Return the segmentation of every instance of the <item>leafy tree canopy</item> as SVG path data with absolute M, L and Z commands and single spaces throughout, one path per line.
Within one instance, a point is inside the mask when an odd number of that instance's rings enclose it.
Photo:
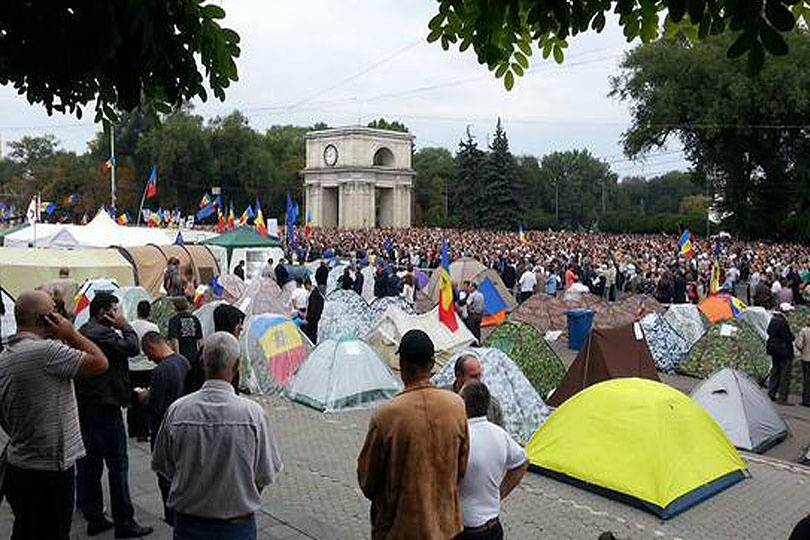
M 221 27 L 219 22 L 226 14 L 218 5 L 205 4 L 205 0 L 139 0 L 38 2 L 0 1 L 0 85 L 10 84 L 31 103 L 41 103 L 50 114 L 54 111 L 82 116 L 82 108 L 91 101 L 96 102 L 96 120 L 115 118 L 115 109 L 131 112 L 145 102 L 153 109 L 167 113 L 182 102 L 194 98 L 207 99 L 206 82 L 217 98 L 224 101 L 225 89 L 238 78 L 235 60 L 240 54 L 239 37 L 233 30 Z
M 734 38 L 728 35 L 712 37 L 695 46 L 683 41 L 671 43 L 663 41 L 641 46 L 629 53 L 621 65 L 622 74 L 612 79 L 613 95 L 630 103 L 633 125 L 622 135 L 625 152 L 632 157 L 658 149 L 672 136 L 680 141 L 699 178 L 705 178 L 718 209 L 728 216 L 729 225 L 739 232 L 753 237 L 774 236 L 810 238 L 810 134 L 806 126 L 810 125 L 810 73 L 805 67 L 810 64 L 810 33 L 800 30 L 789 35 L 790 56 L 771 60 L 755 77 L 748 76 L 741 60 L 728 61 L 726 53 Z
M 406 133 L 410 130 L 403 124 L 395 120 L 390 122 L 386 121 L 384 118 L 380 118 L 380 119 L 372 121 L 368 123 L 367 127 L 372 128 L 402 132 Z
M 785 34 L 795 29 L 797 20 L 810 21 L 810 0 L 512 0 L 506 1 L 472 0 L 438 0 L 438 13 L 430 20 L 428 42 L 439 41 L 445 50 L 456 43 L 462 53 L 472 47 L 479 63 L 484 64 L 498 77 L 502 77 L 507 91 L 513 87 L 515 80 L 529 68 L 533 45 L 537 44 L 544 58 L 553 57 L 558 64 L 563 62 L 569 38 L 588 31 L 602 32 L 611 12 L 615 14 L 628 42 L 638 39 L 645 43 L 655 42 L 665 21 L 666 37 L 673 39 L 684 36 L 695 42 L 727 31 L 734 35 L 725 48 L 728 56 L 734 58 L 747 54 L 749 69 L 754 73 L 762 67 L 766 52 L 778 57 L 787 54 L 788 50 Z

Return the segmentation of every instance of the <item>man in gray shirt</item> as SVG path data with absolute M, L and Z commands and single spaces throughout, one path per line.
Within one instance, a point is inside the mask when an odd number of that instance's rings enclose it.
M 52 298 L 43 291 L 22 293 L 15 304 L 15 317 L 19 332 L 9 339 L 7 346 L 0 356 L 0 425 L 9 437 L 0 468 L 4 472 L 2 484 L 14 515 L 12 538 L 65 540 L 69 539 L 74 503 L 74 463 L 85 454 L 80 429 L 73 379 L 98 376 L 108 370 L 108 360 L 97 345 L 77 332 L 69 321 L 57 313 Z
M 466 323 L 470 331 L 479 343 L 481 342 L 481 326 L 484 313 L 485 301 L 483 294 L 478 289 L 477 283 L 471 282 L 469 286 L 469 294 L 466 301 L 467 311 L 467 316 Z
M 152 469 L 171 481 L 167 505 L 175 511 L 175 538 L 217 539 L 223 538 L 256 539 L 255 512 L 261 508 L 260 494 L 263 488 L 275 481 L 282 468 L 279 450 L 267 414 L 258 403 L 236 395 L 231 384 L 239 357 L 239 345 L 235 337 L 225 332 L 215 332 L 205 341 L 203 358 L 206 380 L 201 389 L 174 402 L 169 408 L 158 434 L 152 456 Z

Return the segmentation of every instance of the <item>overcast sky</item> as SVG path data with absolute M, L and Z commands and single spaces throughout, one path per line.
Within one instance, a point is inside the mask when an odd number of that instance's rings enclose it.
M 226 102 L 197 103 L 197 112 L 209 118 L 242 109 L 255 129 L 263 130 L 274 124 L 310 125 L 321 120 L 332 126 L 364 123 L 379 117 L 403 121 L 416 137 L 417 147 L 444 146 L 454 151 L 468 124 L 483 146 L 501 116 L 514 154 L 542 155 L 551 151 L 584 148 L 608 160 L 619 175 L 641 174 L 648 176 L 687 166 L 675 146 L 644 161 L 630 162 L 621 155 L 620 134 L 630 124 L 627 106 L 609 97 L 609 76 L 615 73 L 621 56 L 628 47 L 614 19 L 602 35 L 587 35 L 571 39 L 566 61 L 561 67 L 535 53 L 532 68 L 508 93 L 486 68 L 478 65 L 472 52 L 443 51 L 438 44 L 426 44 L 427 26 L 437 3 L 425 0 L 221 0 L 228 15 L 225 24 L 241 34 L 242 55 L 238 61 L 240 80 L 228 90 Z M 11 89 L 0 87 L 0 134 L 5 152 L 7 142 L 25 135 L 55 134 L 65 148 L 82 151 L 97 128 L 92 123 L 92 110 L 80 122 L 69 116 L 48 116 L 41 107 L 32 107 Z

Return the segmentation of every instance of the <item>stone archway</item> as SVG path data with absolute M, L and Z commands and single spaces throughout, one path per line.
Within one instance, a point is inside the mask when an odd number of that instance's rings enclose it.
M 373 165 L 376 166 L 390 168 L 394 168 L 396 164 L 395 163 L 395 158 L 393 152 L 389 148 L 385 147 L 380 147 L 375 153 L 373 157 Z

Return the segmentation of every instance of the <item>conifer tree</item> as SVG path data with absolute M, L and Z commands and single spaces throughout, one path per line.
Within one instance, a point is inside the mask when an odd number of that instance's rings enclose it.
M 510 152 L 508 140 L 499 118 L 489 152 L 486 157 L 483 169 L 483 185 L 482 196 L 476 208 L 483 227 L 491 229 L 512 230 L 518 227 L 522 213 L 520 201 L 518 196 L 519 190 L 517 169 L 514 157 Z

